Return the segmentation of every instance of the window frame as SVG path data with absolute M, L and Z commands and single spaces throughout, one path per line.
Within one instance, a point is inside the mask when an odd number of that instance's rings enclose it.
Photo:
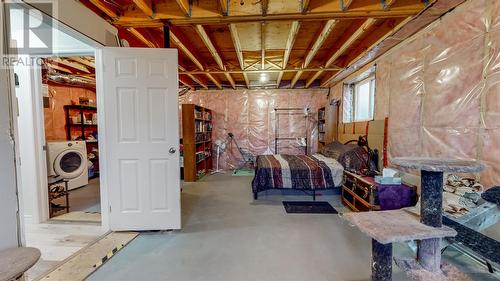
M 352 122 L 361 122 L 372 121 L 374 118 L 374 104 L 376 89 L 376 79 L 375 74 L 372 74 L 367 77 L 361 80 L 352 83 L 352 105 L 351 103 L 352 109 Z M 368 107 L 369 113 L 369 117 L 364 119 L 357 119 L 357 114 L 358 110 L 357 101 L 359 89 L 360 85 L 367 83 L 365 82 L 369 83 L 369 109 Z

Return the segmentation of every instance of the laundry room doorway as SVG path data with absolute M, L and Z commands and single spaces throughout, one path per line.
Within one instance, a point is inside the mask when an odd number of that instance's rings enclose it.
M 40 55 L 31 57 L 38 64 L 33 67 L 20 66 L 13 68 L 17 76 L 16 93 L 20 106 L 20 113 L 18 118 L 20 145 L 20 157 L 22 162 L 35 164 L 21 166 L 22 205 L 24 221 L 37 223 L 49 221 L 94 223 L 101 225 L 101 192 L 100 179 L 98 123 L 94 49 L 89 45 L 84 55 Z M 79 44 L 85 44 L 76 38 L 71 38 Z
M 75 56 L 63 57 L 59 56 L 43 58 L 41 77 L 43 93 L 43 123 L 45 135 L 47 166 L 49 219 L 60 221 L 76 221 L 100 223 L 101 219 L 99 168 L 99 147 L 97 101 L 95 75 L 95 56 Z
M 15 84 L 12 93 L 17 99 L 17 141 L 19 162 L 18 171 L 19 216 L 20 238 L 22 246 L 38 248 L 41 252 L 41 259 L 26 275 L 26 280 L 35 280 L 43 277 L 55 267 L 81 250 L 100 239 L 110 231 L 102 220 L 101 215 L 102 187 L 100 183 L 99 147 L 95 60 L 95 56 L 99 44 L 51 18 L 35 12 L 31 7 L 21 3 L 8 5 L 11 23 L 9 31 L 18 44 L 23 40 L 23 25 L 15 21 L 28 18 L 30 22 L 38 22 L 41 29 L 50 29 L 53 39 L 51 51 L 18 55 L 18 60 L 24 63 L 13 66 Z

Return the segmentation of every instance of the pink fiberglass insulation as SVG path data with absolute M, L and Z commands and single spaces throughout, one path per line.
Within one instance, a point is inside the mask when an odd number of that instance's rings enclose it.
M 434 24 L 397 48 L 390 54 L 380 59 L 378 71 L 385 70 L 377 79 L 377 88 L 384 91 L 376 105 L 376 116 L 383 116 L 385 100 L 389 91 L 389 150 L 391 157 L 404 156 L 415 156 L 470 159 L 478 159 L 483 161 L 488 168 L 481 175 L 481 182 L 488 187 L 500 184 L 500 97 L 500 66 L 499 54 L 500 34 L 500 1 L 486 0 L 475 0 L 466 2 Z
M 279 128 L 279 136 L 292 137 L 302 137 L 307 130 L 310 146 L 310 152 L 317 152 L 317 113 L 319 108 L 326 105 L 328 90 L 209 90 L 207 91 L 191 91 L 179 98 L 180 104 L 189 103 L 196 104 L 211 109 L 214 114 L 214 129 L 213 136 L 214 140 L 226 139 L 229 132 L 233 133 L 237 142 L 241 147 L 249 150 L 255 155 L 274 153 L 275 123 L 274 108 L 298 107 L 302 108 L 309 107 L 313 115 L 309 120 L 307 129 L 303 116 L 288 116 L 280 117 Z M 231 144 L 222 155 L 220 164 L 222 168 L 227 169 L 237 167 L 241 162 L 241 157 L 235 145 Z M 295 141 L 281 141 L 279 153 L 297 154 L 304 153 L 302 149 L 298 148 Z
M 500 0 L 468 0 L 454 10 L 401 44 L 377 60 L 375 106 L 375 119 L 380 120 L 389 116 L 389 141 L 388 146 L 390 157 L 412 156 L 470 159 L 481 160 L 486 166 L 486 170 L 480 174 L 480 180 L 487 188 L 500 184 Z M 342 84 L 348 82 L 358 74 L 352 74 L 331 88 L 333 97 L 342 96 Z

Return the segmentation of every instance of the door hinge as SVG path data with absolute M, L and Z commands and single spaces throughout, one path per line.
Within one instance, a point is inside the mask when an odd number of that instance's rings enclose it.
M 111 214 L 112 210 L 111 205 L 109 205 L 109 211 Z

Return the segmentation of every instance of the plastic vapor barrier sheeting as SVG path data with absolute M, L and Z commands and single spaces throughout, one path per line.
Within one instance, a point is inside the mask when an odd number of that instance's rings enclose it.
M 318 143 L 317 122 L 317 113 L 319 108 L 326 105 L 328 90 L 257 90 L 209 90 L 189 92 L 179 98 L 181 104 L 196 104 L 211 109 L 214 114 L 213 144 L 217 140 L 228 141 L 226 150 L 222 153 L 220 163 L 221 167 L 226 169 L 238 167 L 243 162 L 234 142 L 229 143 L 228 133 L 233 133 L 240 147 L 247 149 L 255 155 L 275 153 L 275 108 L 310 108 L 311 115 L 307 121 L 303 114 L 297 115 L 279 116 L 279 136 L 297 138 L 307 136 L 309 143 L 309 152 L 316 152 Z M 279 141 L 279 154 L 299 154 L 305 152 L 298 145 L 296 140 Z
M 377 88 L 375 106 L 375 115 L 377 120 L 389 115 L 389 152 L 391 157 L 406 156 L 476 159 L 481 160 L 487 167 L 479 179 L 487 188 L 500 183 L 500 1 L 492 0 L 472 0 L 465 3 L 419 34 L 378 61 L 377 66 Z

